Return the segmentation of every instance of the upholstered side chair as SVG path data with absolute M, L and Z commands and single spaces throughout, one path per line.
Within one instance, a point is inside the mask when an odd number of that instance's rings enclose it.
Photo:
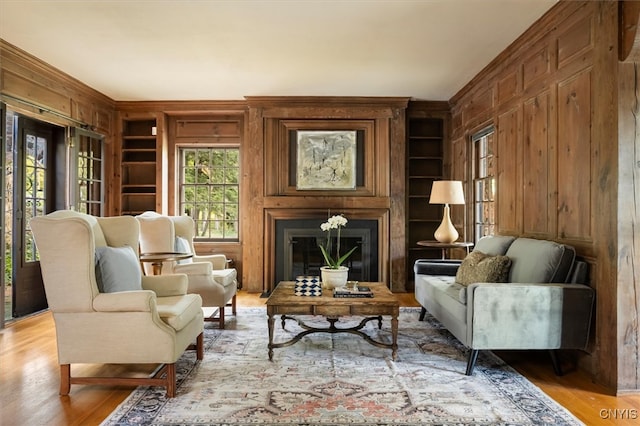
M 192 258 L 186 260 L 165 262 L 162 269 L 162 274 L 183 273 L 187 274 L 189 283 L 188 293 L 197 293 L 202 297 L 205 313 L 205 321 L 217 322 L 220 328 L 225 328 L 225 307 L 230 307 L 232 314 L 236 316 L 237 272 L 234 268 L 228 267 L 227 257 L 223 254 L 203 255 L 196 255 L 193 243 L 195 233 L 195 224 L 192 218 L 188 216 L 167 216 L 149 211 L 137 216 L 141 228 L 140 239 L 140 249 L 142 253 L 151 252 L 171 252 L 192 253 Z M 145 273 L 151 273 L 151 269 L 147 269 Z
M 165 387 L 167 396 L 174 397 L 176 392 L 176 361 L 186 349 L 196 349 L 198 361 L 203 359 L 203 330 L 204 326 L 201 296 L 187 293 L 187 275 L 143 276 L 138 257 L 139 223 L 130 216 L 102 218 L 66 210 L 61 210 L 30 221 L 38 252 L 47 300 L 55 322 L 61 379 L 60 395 L 69 395 L 71 384 L 95 384 L 135 386 L 144 385 Z M 70 365 L 83 363 L 94 364 L 161 364 L 152 377 L 72 377 Z

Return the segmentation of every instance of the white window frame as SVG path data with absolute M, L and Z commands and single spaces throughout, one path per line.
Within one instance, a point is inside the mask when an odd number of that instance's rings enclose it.
M 493 125 L 479 131 L 472 136 L 471 141 L 472 162 L 473 198 L 473 233 L 476 244 L 481 237 L 488 235 L 494 235 L 497 229 L 497 207 L 496 200 L 497 188 L 496 163 L 497 159 L 495 151 L 496 146 L 495 133 L 495 128 Z

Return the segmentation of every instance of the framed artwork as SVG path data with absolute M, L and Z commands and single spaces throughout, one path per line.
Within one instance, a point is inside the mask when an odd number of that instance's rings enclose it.
M 297 142 L 296 149 L 297 153 L 296 170 L 296 190 L 352 190 L 356 189 L 357 161 L 357 131 L 353 130 L 344 131 L 322 130 L 300 130 L 296 131 Z

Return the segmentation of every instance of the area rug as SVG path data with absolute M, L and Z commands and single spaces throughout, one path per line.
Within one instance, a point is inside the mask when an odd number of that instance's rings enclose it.
M 526 379 L 489 352 L 481 352 L 473 376 L 465 376 L 466 349 L 431 316 L 418 322 L 418 308 L 403 308 L 399 319 L 398 356 L 396 362 L 391 359 L 391 350 L 374 346 L 356 335 L 319 333 L 308 335 L 289 347 L 274 349 L 273 361 L 269 361 L 267 347 L 268 340 L 266 310 L 262 308 L 239 308 L 236 318 L 229 315 L 226 330 L 218 330 L 211 324 L 205 324 L 205 358 L 197 363 L 193 352 L 188 352 L 179 359 L 177 397 L 167 400 L 163 388 L 139 387 L 104 421 L 103 425 L 465 425 L 578 425 L 582 423 Z M 365 332 L 378 341 L 390 342 L 390 323 L 386 318 L 379 330 L 377 321 L 368 322 Z M 285 330 L 277 320 L 274 342 L 286 341 L 301 330 L 297 323 L 287 320 Z M 356 325 L 361 318 L 340 319 L 339 326 Z M 321 317 L 308 317 L 315 325 L 326 326 L 326 320 Z

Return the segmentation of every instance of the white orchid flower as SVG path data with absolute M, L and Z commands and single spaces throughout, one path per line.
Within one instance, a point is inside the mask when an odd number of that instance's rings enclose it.
M 346 225 L 348 221 L 343 215 L 334 215 L 327 220 L 327 222 L 321 224 L 320 227 L 322 231 L 328 232 L 326 243 L 326 247 L 321 245 L 319 246 L 327 264 L 333 268 L 338 268 L 357 247 L 353 247 L 348 253 L 343 256 L 340 256 L 340 247 L 341 243 L 340 236 L 340 229 Z M 336 256 L 334 259 L 331 255 L 332 250 L 331 229 L 337 229 L 336 248 Z

